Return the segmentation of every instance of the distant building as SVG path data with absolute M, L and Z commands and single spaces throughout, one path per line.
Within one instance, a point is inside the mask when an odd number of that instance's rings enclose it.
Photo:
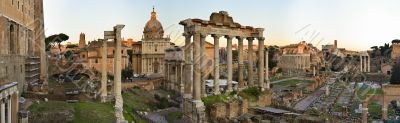
M 311 44 L 308 44 L 304 41 L 301 42 L 297 44 L 292 44 L 285 46 L 281 47 L 281 50 L 282 54 L 279 61 L 278 66 L 278 67 L 282 68 L 283 72 L 291 74 L 299 74 L 312 71 L 314 69 L 311 67 L 317 67 L 321 65 L 321 58 L 318 53 L 318 49 Z
M 79 58 L 81 62 L 84 67 L 90 69 L 94 69 L 97 71 L 101 71 L 101 65 L 102 53 L 101 55 L 103 41 L 91 41 L 86 47 L 79 50 Z M 128 55 L 127 51 L 128 47 L 124 45 L 122 45 L 122 50 L 120 51 L 115 51 L 115 42 L 111 41 L 107 42 L 107 69 L 108 74 L 113 75 L 114 73 L 114 60 L 115 52 L 121 52 L 122 54 L 121 64 L 121 68 L 124 69 L 128 68 L 129 63 L 128 59 Z
M 170 42 L 170 38 L 168 37 L 164 37 L 164 31 L 162 25 L 157 19 L 156 13 L 153 7 L 153 11 L 151 13 L 151 18 L 146 24 L 144 28 L 143 34 L 142 41 L 134 42 L 129 46 L 128 44 L 128 47 L 132 47 L 133 52 L 132 61 L 133 72 L 137 74 L 148 74 L 146 75 L 155 74 L 163 74 L 164 70 L 165 70 L 164 65 L 164 59 L 165 49 L 170 48 L 174 46 L 174 44 Z

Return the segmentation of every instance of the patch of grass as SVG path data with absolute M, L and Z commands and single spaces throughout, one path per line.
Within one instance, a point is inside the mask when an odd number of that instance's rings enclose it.
M 222 94 L 221 95 L 217 95 L 209 96 L 202 98 L 202 100 L 205 106 L 207 107 L 211 107 L 213 104 L 221 102 L 227 102 L 229 97 L 228 95 Z
M 373 101 L 375 102 L 370 102 L 368 106 L 368 112 L 371 118 L 374 119 L 380 119 L 381 117 L 382 112 L 382 108 L 380 104 L 377 103 L 379 102 Z
M 41 101 L 38 103 L 36 103 L 36 102 L 29 107 L 28 108 L 29 111 L 33 113 L 47 112 L 58 111 L 69 110 L 73 110 L 73 105 L 69 105 L 69 104 L 63 101 L 51 101 L 47 102 Z
M 183 113 L 181 112 L 177 112 L 179 111 L 175 112 L 170 112 L 168 115 L 169 118 L 176 119 L 181 119 L 183 117 Z
M 239 91 L 239 96 L 250 101 L 250 102 L 254 102 L 258 100 L 259 96 L 263 94 L 263 92 L 262 92 L 256 87 L 250 87 L 245 89 L 240 92 Z
M 89 102 L 67 103 L 63 101 L 51 101 L 47 102 L 33 103 L 28 109 L 30 112 L 35 113 L 42 113 L 49 112 L 47 113 L 58 112 L 67 110 L 71 110 L 74 112 L 73 117 L 73 123 L 89 123 L 93 122 L 98 123 L 110 123 L 115 122 L 115 118 L 114 109 L 111 103 L 105 103 Z
M 103 123 L 108 123 L 115 122 L 115 117 L 113 105 L 110 103 L 103 103 L 85 102 L 82 102 L 78 103 L 71 104 L 74 105 L 75 112 L 74 115 L 74 123 L 86 123 L 90 122 Z

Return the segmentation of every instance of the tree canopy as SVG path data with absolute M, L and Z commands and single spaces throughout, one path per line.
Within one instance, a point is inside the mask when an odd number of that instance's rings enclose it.
M 61 43 L 69 39 L 69 36 L 63 33 L 59 33 L 61 34 L 55 34 L 50 36 L 45 39 L 46 51 L 48 51 L 51 49 L 49 48 L 55 47 L 56 43 L 58 45 L 60 52 L 61 50 Z

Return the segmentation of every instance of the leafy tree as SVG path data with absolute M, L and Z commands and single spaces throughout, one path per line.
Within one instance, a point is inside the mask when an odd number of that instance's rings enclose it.
M 133 55 L 133 51 L 134 50 L 131 49 L 127 50 L 128 58 L 128 59 L 130 63 L 134 62 L 132 60 Z
M 397 64 L 393 66 L 392 70 L 392 74 L 390 75 L 392 75 L 390 81 L 391 84 L 400 84 L 400 75 L 399 77 L 400 73 L 400 63 L 397 63 Z
M 46 50 L 49 51 L 51 47 L 53 47 L 57 44 L 59 48 L 60 52 L 61 50 L 61 43 L 69 39 L 69 36 L 63 33 L 58 34 L 52 35 L 46 38 L 45 40 Z
M 275 54 L 279 53 L 279 47 L 277 46 L 269 46 L 268 49 L 268 54 L 269 52 L 268 57 L 268 65 L 269 69 L 271 69 L 277 66 L 278 61 L 277 61 L 273 59 Z
M 131 67 L 127 67 L 127 68 L 122 70 L 121 73 L 122 78 L 125 79 L 125 78 L 129 78 L 133 77 L 133 69 L 132 71 Z
M 64 55 L 65 58 L 67 59 L 71 59 L 73 55 L 73 52 L 71 51 L 67 51 Z

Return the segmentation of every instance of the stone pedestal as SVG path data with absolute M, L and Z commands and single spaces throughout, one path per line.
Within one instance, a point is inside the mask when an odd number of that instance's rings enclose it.
M 196 100 L 185 98 L 183 100 L 183 110 L 184 116 L 191 120 L 192 123 L 206 123 L 207 121 L 205 115 L 205 108 L 204 103 L 200 100 Z
M 19 111 L 18 114 L 18 123 L 28 123 L 28 121 L 29 111 Z

